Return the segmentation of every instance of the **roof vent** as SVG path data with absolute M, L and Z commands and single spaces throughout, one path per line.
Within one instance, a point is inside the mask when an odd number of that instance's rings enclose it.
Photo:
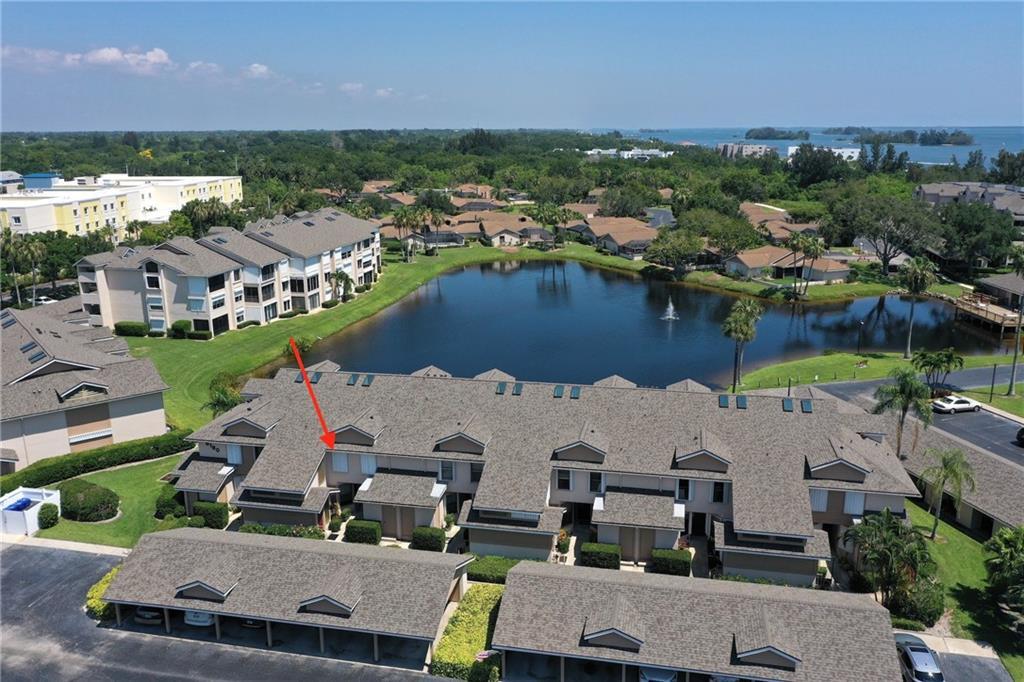
M 314 222 L 310 221 L 303 221 L 303 224 L 310 227 L 314 227 Z
M 317 384 L 320 380 L 322 376 L 322 372 L 318 371 L 314 371 L 310 376 L 310 384 Z

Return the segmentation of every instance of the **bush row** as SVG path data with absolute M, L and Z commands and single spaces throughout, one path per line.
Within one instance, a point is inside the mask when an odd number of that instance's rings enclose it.
M 247 320 L 237 325 L 237 329 L 241 329 L 250 327 L 255 326 L 260 326 L 260 320 Z
M 186 338 L 193 340 L 210 340 L 212 337 L 212 333 L 209 331 L 202 330 L 204 331 L 190 331 L 186 333 Z
M 583 543 L 581 547 L 579 564 L 585 566 L 618 570 L 621 562 L 621 549 L 619 545 L 600 543 Z
M 78 453 L 74 453 L 45 459 L 6 476 L 0 477 L 0 494 L 4 494 L 20 486 L 39 487 L 76 477 L 91 472 L 133 462 L 154 459 L 189 449 L 193 445 L 184 440 L 189 431 L 172 431 L 159 436 L 106 446 Z
M 348 522 L 346 526 L 343 538 L 346 542 L 377 545 L 380 541 L 381 537 L 381 525 L 378 521 L 370 520 L 361 520 L 355 519 Z
M 445 531 L 440 528 L 436 528 L 428 526 L 419 526 L 414 529 L 410 548 L 414 549 L 437 552 L 443 552 L 445 543 Z
M 493 630 L 504 588 L 499 585 L 476 585 L 466 593 L 447 625 L 430 664 L 430 674 L 437 676 L 466 680 L 470 682 L 485 682 L 498 679 L 498 664 L 500 657 L 496 656 L 484 661 L 476 661 L 476 655 L 490 647 L 489 635 Z
M 172 323 L 170 333 L 171 338 L 184 339 L 189 332 L 192 331 L 192 324 L 191 320 L 179 320 Z
M 171 516 L 182 517 L 185 513 L 185 508 L 182 499 L 182 494 L 177 491 L 172 484 L 163 484 L 159 491 L 155 507 L 155 517 L 161 519 Z
M 332 299 L 323 302 L 322 307 L 326 309 L 332 308 L 338 305 L 340 301 L 337 299 Z
M 685 550 L 654 549 L 648 567 L 652 573 L 658 573 L 685 576 L 689 576 L 691 567 L 691 556 L 689 552 Z
M 149 331 L 149 326 L 147 322 L 127 321 L 115 322 L 114 331 L 118 336 L 145 337 Z
M 311 539 L 324 539 L 324 531 L 317 526 L 293 526 L 285 524 L 276 524 L 264 525 L 256 523 L 247 523 L 239 526 L 239 532 L 270 535 L 288 537 L 297 537 Z
M 227 503 L 215 502 L 197 501 L 192 504 L 194 514 L 202 518 L 207 528 L 223 529 L 227 526 L 229 517 L 229 511 Z
M 505 584 L 508 571 L 522 560 L 503 556 L 489 555 L 487 556 L 478 556 L 468 567 L 467 576 L 471 581 L 501 584 Z
M 87 615 L 92 618 L 98 620 L 107 620 L 112 619 L 115 615 L 114 605 L 107 603 L 103 598 L 111 582 L 123 566 L 119 565 L 114 567 L 108 572 L 88 590 L 86 599 L 85 608 Z
M 75 478 L 60 483 L 55 487 L 61 492 L 61 514 L 64 518 L 75 521 L 90 522 L 102 521 L 113 518 L 118 513 L 119 497 L 115 492 L 109 489 L 79 478 Z

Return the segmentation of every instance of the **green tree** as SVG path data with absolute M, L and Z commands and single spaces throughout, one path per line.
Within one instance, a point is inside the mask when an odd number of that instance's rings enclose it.
M 1024 526 L 1000 528 L 985 544 L 985 549 L 989 554 L 985 561 L 988 578 L 989 588 L 996 598 L 1007 600 L 1012 608 L 1019 613 L 1024 613 Z
M 808 242 L 808 238 L 801 233 L 792 233 L 786 241 L 786 246 L 790 249 L 792 254 L 793 276 L 793 281 L 790 296 L 794 302 L 799 298 L 798 282 L 800 278 L 798 271 L 798 262 L 801 258 L 802 253 Z
M 953 348 L 953 346 L 945 349 L 934 351 L 921 350 L 914 353 L 912 360 L 912 364 L 914 368 L 925 375 L 926 383 L 930 386 L 933 396 L 940 385 L 944 385 L 950 372 L 964 368 L 964 357 Z
M 28 267 L 31 278 L 32 302 L 35 306 L 37 278 L 39 271 L 39 263 L 46 257 L 47 251 L 46 244 L 37 239 L 29 239 L 24 242 L 20 248 L 18 255 Z
M 238 380 L 227 372 L 218 372 L 210 382 L 208 391 L 209 397 L 203 408 L 212 411 L 215 417 L 224 413 L 243 402 L 238 385 Z
M 18 308 L 22 308 L 21 289 L 18 279 L 21 273 L 22 260 L 19 255 L 20 245 L 24 238 L 20 233 L 13 232 L 8 228 L 4 228 L 0 240 L 2 244 L 2 251 L 0 251 L 0 259 L 7 267 Z
M 961 261 L 966 265 L 968 276 L 972 278 L 979 261 L 1001 261 L 1011 253 L 1014 241 L 1019 240 L 1019 230 L 1013 225 L 1013 217 L 1007 212 L 998 210 L 981 202 L 953 203 L 943 206 L 939 211 L 944 256 L 950 260 Z
M 881 513 L 869 515 L 859 524 L 850 527 L 844 533 L 844 540 L 854 544 L 858 558 L 867 569 L 867 574 L 877 592 L 881 593 L 881 604 L 888 608 L 895 600 L 908 593 L 918 578 L 928 575 L 935 567 L 922 534 L 918 530 L 894 515 L 887 507 Z
M 889 374 L 893 381 L 878 387 L 875 393 L 876 404 L 873 410 L 874 415 L 894 411 L 897 415 L 896 454 L 898 458 L 902 458 L 902 443 L 905 424 L 909 413 L 913 412 L 926 427 L 931 424 L 932 416 L 929 387 L 918 379 L 914 369 L 906 367 L 897 367 Z
M 911 303 L 904 359 L 911 359 L 911 352 L 912 336 L 916 304 L 917 298 L 926 292 L 937 280 L 935 265 L 925 257 L 919 256 L 906 261 L 900 270 L 900 281 L 911 297 Z
M 742 383 L 742 369 L 743 357 L 746 345 L 754 340 L 756 336 L 756 327 L 763 313 L 763 309 L 761 305 L 751 299 L 744 299 L 734 303 L 729 314 L 723 323 L 722 328 L 723 334 L 734 341 L 734 366 L 732 388 L 732 392 L 737 393 L 738 385 Z
M 1022 323 L 1024 323 L 1024 296 L 1020 296 L 1018 302 L 1017 321 L 1016 319 L 1015 332 L 1014 353 L 1011 368 L 1011 374 L 1007 396 L 1014 396 L 1021 341 L 1022 329 Z M 1019 246 L 1015 246 L 1011 253 L 1012 265 L 1014 273 L 1019 277 L 1024 277 L 1024 247 Z
M 703 249 L 703 242 L 700 237 L 685 230 L 677 230 L 662 229 L 652 242 L 644 255 L 645 260 L 672 268 L 678 273 L 687 265 L 693 262 Z
M 925 452 L 933 463 L 922 472 L 921 478 L 929 487 L 929 497 L 930 511 L 935 515 L 930 537 L 935 539 L 941 511 L 943 494 L 947 492 L 953 498 L 955 506 L 959 508 L 965 488 L 973 492 L 975 488 L 975 481 L 972 467 L 962 450 L 953 448 L 944 450 L 930 449 Z
M 934 212 L 921 202 L 892 195 L 858 194 L 849 198 L 835 201 L 830 207 L 830 214 L 823 227 L 823 236 L 832 243 L 848 243 L 853 237 L 863 237 L 875 252 L 881 262 L 883 274 L 889 273 L 890 261 L 902 252 L 919 251 L 935 242 L 939 229 Z
M 805 297 L 808 291 L 811 278 L 813 274 L 813 269 L 816 261 L 824 256 L 826 249 L 822 239 L 815 237 L 806 236 L 802 248 L 805 262 L 804 273 L 804 282 L 803 293 Z M 809 259 L 810 263 L 809 268 L 805 263 Z
M 790 161 L 789 171 L 794 180 L 799 187 L 807 187 L 811 185 L 831 180 L 841 180 L 847 177 L 851 171 L 850 165 L 840 156 L 827 149 L 816 147 L 808 143 L 800 144 Z

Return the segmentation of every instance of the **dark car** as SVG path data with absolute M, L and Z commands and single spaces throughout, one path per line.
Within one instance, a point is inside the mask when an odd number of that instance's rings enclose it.
M 1024 446 L 1024 427 L 1018 430 L 1016 437 L 1016 441 L 1018 445 Z

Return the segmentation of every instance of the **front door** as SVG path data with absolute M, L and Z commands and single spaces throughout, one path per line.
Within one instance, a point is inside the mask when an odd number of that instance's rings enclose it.
M 409 541 L 412 537 L 413 531 L 415 527 L 415 509 L 408 507 L 396 507 L 396 511 L 399 517 L 398 539 Z
M 701 537 L 706 536 L 706 526 L 707 522 L 705 513 L 701 512 L 693 512 L 690 517 L 689 535 Z
M 397 537 L 398 530 L 397 525 L 398 520 L 397 515 L 398 511 L 397 507 L 386 505 L 382 505 L 381 510 L 381 517 L 382 535 L 388 537 Z
M 636 541 L 637 529 L 632 527 L 620 527 L 619 534 L 619 540 L 621 548 L 622 561 L 633 562 L 637 561 L 636 546 Z

